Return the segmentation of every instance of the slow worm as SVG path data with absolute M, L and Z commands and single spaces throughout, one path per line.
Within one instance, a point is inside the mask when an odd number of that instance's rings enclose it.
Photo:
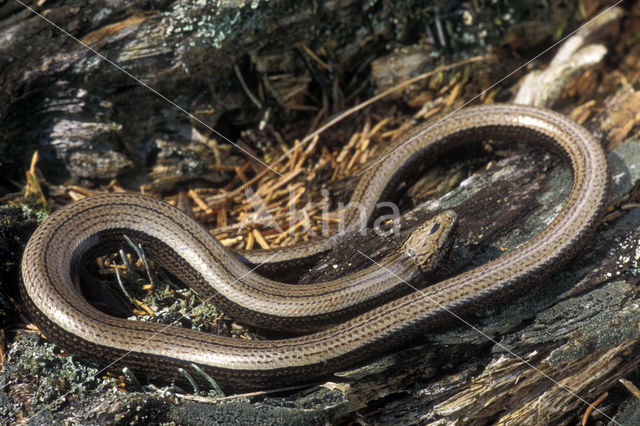
M 367 222 L 378 199 L 393 190 L 421 162 L 431 162 L 449 149 L 488 139 L 514 140 L 543 145 L 559 154 L 571 169 L 574 183 L 562 210 L 540 234 L 516 249 L 484 265 L 433 285 L 421 292 L 396 297 L 403 279 L 414 267 L 396 256 L 378 273 L 355 274 L 341 280 L 303 287 L 302 293 L 290 293 L 292 287 L 257 276 L 193 220 L 164 203 L 134 194 L 116 194 L 93 197 L 66 206 L 49 217 L 30 238 L 22 259 L 23 299 L 32 320 L 52 340 L 70 352 L 155 374 L 174 375 L 177 368 L 195 363 L 222 384 L 232 388 L 258 388 L 311 380 L 364 360 L 452 319 L 451 313 L 461 314 L 488 303 L 496 302 L 521 290 L 571 256 L 582 245 L 599 222 L 607 202 L 609 177 L 607 162 L 602 147 L 587 130 L 559 114 L 550 111 L 515 105 L 492 105 L 464 109 L 413 134 L 364 175 L 354 191 L 346 216 L 346 230 L 356 230 Z M 157 261 L 195 289 L 210 295 L 230 313 L 249 323 L 285 329 L 300 320 L 300 329 L 312 329 L 317 321 L 335 322 L 344 317 L 352 317 L 323 330 L 298 337 L 264 341 L 232 339 L 181 328 L 126 320 L 103 314 L 85 301 L 74 280 L 83 258 L 100 248 L 113 249 L 123 233 L 138 239 Z M 298 246 L 246 256 L 253 262 L 291 262 L 333 248 L 344 236 L 335 235 Z

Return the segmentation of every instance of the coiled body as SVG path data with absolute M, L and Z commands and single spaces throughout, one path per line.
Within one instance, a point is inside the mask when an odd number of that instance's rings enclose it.
M 515 105 L 492 105 L 465 109 L 416 133 L 363 176 L 350 201 L 373 208 L 374 202 L 419 162 L 431 160 L 444 152 L 474 141 L 495 138 L 541 144 L 558 153 L 572 170 L 573 186 L 562 211 L 540 234 L 515 250 L 477 268 L 438 283 L 417 294 L 408 294 L 372 308 L 390 295 L 384 282 L 403 269 L 402 262 L 390 264 L 391 272 L 384 273 L 366 286 L 353 286 L 351 281 L 317 285 L 308 291 L 318 296 L 303 316 L 303 322 L 340 318 L 345 309 L 335 301 L 363 297 L 368 301 L 359 307 L 367 311 L 322 331 L 299 337 L 267 341 L 249 341 L 225 338 L 191 330 L 115 318 L 98 311 L 85 301 L 73 281 L 81 257 L 98 244 L 112 245 L 123 233 L 137 239 L 164 266 L 200 291 L 213 284 L 215 297 L 231 315 L 248 316 L 247 322 L 279 324 L 289 308 L 300 305 L 299 298 L 283 294 L 279 284 L 257 277 L 196 223 L 164 203 L 133 195 L 106 196 L 87 199 L 56 212 L 33 234 L 24 253 L 22 265 L 24 301 L 34 322 L 54 341 L 69 351 L 111 362 L 116 361 L 133 369 L 174 374 L 176 367 L 196 363 L 218 381 L 233 388 L 258 388 L 309 380 L 375 355 L 452 317 L 451 312 L 459 314 L 519 290 L 573 254 L 598 223 L 606 204 L 609 178 L 606 158 L 599 143 L 582 127 L 554 112 Z M 342 236 L 337 236 L 295 247 L 260 254 L 251 260 L 259 262 L 269 258 L 282 263 L 332 248 Z M 347 230 L 363 225 L 359 215 L 347 215 Z M 260 307 L 248 306 L 246 292 L 261 299 Z

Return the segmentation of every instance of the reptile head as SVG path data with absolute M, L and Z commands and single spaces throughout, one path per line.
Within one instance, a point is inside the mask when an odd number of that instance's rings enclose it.
M 458 219 L 457 214 L 450 210 L 446 210 L 427 221 L 415 230 L 409 237 L 402 247 L 403 251 L 412 262 L 424 272 L 429 272 L 434 270 L 437 266 L 449 253 L 453 244 L 457 227 Z

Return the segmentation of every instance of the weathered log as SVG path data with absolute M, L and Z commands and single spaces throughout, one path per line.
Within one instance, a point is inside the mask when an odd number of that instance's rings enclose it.
M 17 190 L 10 182 L 22 180 L 33 151 L 39 150 L 43 174 L 52 182 L 105 183 L 116 177 L 131 189 L 150 183 L 155 190 L 167 189 L 183 182 L 224 180 L 225 166 L 237 164 L 236 154 L 244 156 L 246 151 L 220 155 L 219 148 L 268 115 L 276 124 L 299 118 L 325 118 L 344 109 L 344 98 L 352 98 L 368 86 L 370 61 L 400 42 L 412 42 L 428 34 L 439 34 L 433 45 L 425 44 L 419 62 L 407 70 L 413 72 L 431 68 L 439 49 L 476 49 L 485 43 L 501 44 L 506 36 L 526 44 L 527 36 L 548 37 L 554 29 L 549 23 L 566 19 L 574 11 L 552 4 L 540 10 L 536 2 L 522 2 L 497 24 L 491 7 L 438 6 L 429 1 L 270 1 L 174 1 L 116 0 L 106 5 L 100 1 L 84 2 L 82 6 L 72 2 L 26 2 L 44 17 L 37 16 L 14 0 L 0 4 L 0 88 L 0 160 L 2 164 L 0 195 Z M 524 31 L 517 18 L 540 16 L 540 29 L 534 24 Z M 123 68 L 127 73 L 115 68 L 108 60 Z M 404 77 L 399 71 L 391 82 Z M 74 41 L 62 29 L 79 40 Z

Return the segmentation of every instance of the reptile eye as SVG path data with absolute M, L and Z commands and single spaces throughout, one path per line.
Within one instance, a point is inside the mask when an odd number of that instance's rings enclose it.
M 440 225 L 437 221 L 430 230 L 428 235 L 432 235 L 439 229 Z

